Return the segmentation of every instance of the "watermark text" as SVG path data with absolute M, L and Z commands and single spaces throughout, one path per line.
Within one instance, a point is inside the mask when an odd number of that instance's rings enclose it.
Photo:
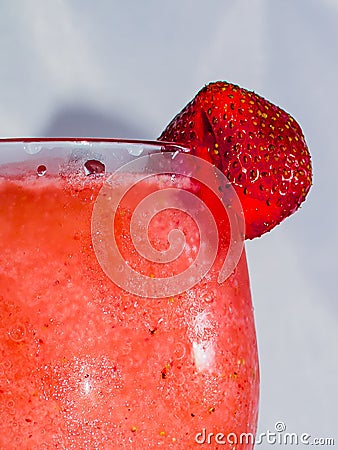
M 259 433 L 255 436 L 252 432 L 244 432 L 239 434 L 234 432 L 227 433 L 217 432 L 218 433 L 210 432 L 205 428 L 204 428 L 194 436 L 197 444 L 212 444 L 232 446 L 238 445 L 249 444 L 257 446 L 264 444 L 285 446 L 288 445 L 334 446 L 336 441 L 331 437 L 314 437 L 310 434 L 305 432 L 299 433 L 287 431 L 285 423 L 281 421 L 277 421 L 274 426 L 274 429 Z

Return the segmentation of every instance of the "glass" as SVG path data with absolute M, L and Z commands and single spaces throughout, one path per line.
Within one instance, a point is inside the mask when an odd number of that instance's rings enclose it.
M 112 140 L 79 139 L 39 140 L 0 140 L 0 448 L 11 449 L 149 448 L 156 447 L 186 449 L 199 444 L 237 443 L 236 449 L 252 449 L 252 442 L 240 442 L 240 433 L 256 433 L 259 376 L 254 322 L 245 252 L 243 245 L 243 215 L 231 186 L 213 166 L 188 154 L 187 149 L 168 143 Z

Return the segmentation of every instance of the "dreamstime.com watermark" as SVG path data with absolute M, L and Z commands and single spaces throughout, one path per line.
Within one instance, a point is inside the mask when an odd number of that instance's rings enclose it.
M 197 444 L 206 445 L 224 445 L 231 449 L 238 445 L 271 445 L 288 446 L 293 445 L 298 446 L 303 445 L 310 446 L 335 446 L 335 440 L 331 437 L 314 437 L 310 434 L 305 432 L 302 433 L 288 432 L 285 423 L 282 421 L 277 421 L 274 425 L 274 429 L 258 433 L 256 436 L 251 432 L 238 434 L 232 432 L 225 434 L 221 432 L 213 433 L 204 428 L 194 436 Z
M 223 259 L 223 264 L 218 276 L 218 282 L 223 283 L 233 272 L 237 265 L 243 251 L 245 228 L 243 209 L 236 192 L 224 174 L 213 165 L 202 159 L 190 154 L 167 151 L 139 157 L 117 169 L 104 183 L 95 202 L 92 218 L 92 241 L 97 260 L 108 277 L 116 284 L 127 292 L 143 297 L 156 298 L 175 296 L 192 288 L 207 274 L 213 265 L 217 256 Z M 126 204 L 134 206 L 128 232 L 134 246 L 134 251 L 148 262 L 165 265 L 178 260 L 186 245 L 186 237 L 180 229 L 169 230 L 168 235 L 169 249 L 162 251 L 156 250 L 149 240 L 148 232 L 152 219 L 161 212 L 174 209 L 189 215 L 198 227 L 199 237 L 199 248 L 196 256 L 185 270 L 168 277 L 160 277 L 147 275 L 130 266 L 121 252 L 116 237 L 120 231 L 116 230 L 116 224 L 119 208 L 131 192 L 135 192 Z M 219 256 L 219 233 L 217 221 L 208 205 L 211 197 L 215 196 L 223 207 L 228 217 L 230 230 L 230 240 L 227 254 Z M 185 188 L 184 183 L 191 187 L 194 182 L 209 189 L 209 194 L 203 200 L 190 189 Z M 149 193 L 149 186 L 155 187 L 155 190 Z

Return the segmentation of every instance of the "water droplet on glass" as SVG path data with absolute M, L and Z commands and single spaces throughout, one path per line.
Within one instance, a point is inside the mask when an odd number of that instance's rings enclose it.
M 2 363 L 3 368 L 6 370 L 10 369 L 12 366 L 12 364 L 10 360 L 4 360 Z
M 23 147 L 24 151 L 28 154 L 33 155 L 38 153 L 42 150 L 42 146 L 36 143 L 32 142 L 33 143 L 26 143 Z
M 44 176 L 47 170 L 47 167 L 44 165 L 39 165 L 37 168 L 37 175 L 41 177 L 42 176 Z
M 43 443 L 40 448 L 40 450 L 47 450 L 49 448 L 49 444 L 47 444 Z
M 14 408 L 15 404 L 16 403 L 12 400 L 8 400 L 7 405 L 7 407 L 11 409 Z
M 95 160 L 88 160 L 84 165 L 86 175 L 97 174 L 101 174 L 105 172 L 105 166 L 101 161 Z
M 214 300 L 214 295 L 212 294 L 208 295 L 207 295 L 203 298 L 206 303 L 212 303 Z
M 185 375 L 182 373 L 176 373 L 174 378 L 173 379 L 173 384 L 177 386 L 183 386 L 185 384 L 186 380 Z
M 135 144 L 131 146 L 127 146 L 127 150 L 130 155 L 135 156 L 140 156 L 143 152 L 143 146 L 139 144 Z
M 17 324 L 9 330 L 8 334 L 11 340 L 15 342 L 20 342 L 24 340 L 26 336 L 26 328 L 24 324 Z
M 174 353 L 174 357 L 176 360 L 180 360 L 181 359 L 185 356 L 186 352 L 185 344 L 181 342 L 177 342 L 175 346 Z

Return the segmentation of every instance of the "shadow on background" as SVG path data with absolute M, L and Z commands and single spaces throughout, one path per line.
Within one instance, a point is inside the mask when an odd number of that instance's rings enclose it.
M 109 116 L 94 110 L 92 110 L 87 107 L 75 106 L 66 107 L 56 112 L 45 129 L 42 130 L 41 137 L 91 137 L 139 139 L 146 139 L 148 133 L 132 123 L 118 115 L 113 113 Z

